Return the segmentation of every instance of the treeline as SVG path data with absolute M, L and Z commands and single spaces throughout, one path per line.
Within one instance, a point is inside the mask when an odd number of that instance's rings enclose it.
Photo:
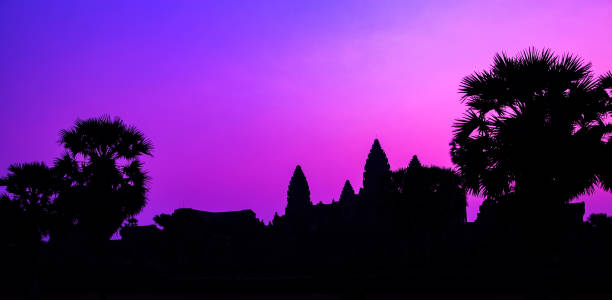
M 459 276 L 467 274 L 492 274 L 515 277 L 537 268 L 562 276 L 586 273 L 610 277 L 598 265 L 612 268 L 612 219 L 604 214 L 593 214 L 583 223 L 584 205 L 571 202 L 578 196 L 588 194 L 598 187 L 612 191 L 612 148 L 610 114 L 612 107 L 612 72 L 596 77 L 591 70 L 591 65 L 572 55 L 556 55 L 550 50 L 527 49 L 514 58 L 499 53 L 490 69 L 467 76 L 462 81 L 460 91 L 467 110 L 464 117 L 455 122 L 450 154 L 457 169 L 423 165 L 415 155 L 405 168 L 392 170 L 379 141 L 375 140 L 365 162 L 362 186 L 357 192 L 347 179 L 337 200 L 329 204 L 312 204 L 307 178 L 301 166 L 296 166 L 287 191 L 287 207 L 282 215 L 276 214 L 270 224 L 265 225 L 250 211 L 215 213 L 184 209 L 154 217 L 158 226 L 138 226 L 134 218 L 146 204 L 149 178 L 140 159 L 151 154 L 153 145 L 141 132 L 117 119 L 103 117 L 77 121 L 72 128 L 60 132 L 60 142 L 67 151 L 50 166 L 40 163 L 13 164 L 0 183 L 7 190 L 0 200 L 0 242 L 3 251 L 9 250 L 24 261 L 40 260 L 48 266 L 44 278 L 57 283 L 54 275 L 71 267 L 72 280 L 82 280 L 80 274 L 106 274 L 109 279 L 125 280 L 156 275 L 160 278 L 204 277 L 213 274 L 248 274 L 252 276 L 341 273 L 366 278 L 372 274 L 404 274 L 409 270 L 439 270 Z M 466 193 L 485 197 L 475 223 L 466 222 Z M 124 240 L 108 242 L 112 235 L 119 230 Z M 20 271 L 21 261 L 12 259 L 13 268 Z M 553 273 L 561 267 L 571 271 Z M 108 286 L 122 284 L 104 282 Z
M 77 120 L 73 128 L 60 131 L 60 142 L 66 150 L 64 155 L 57 158 L 51 167 L 42 162 L 14 164 L 9 167 L 7 176 L 0 180 L 0 185 L 5 187 L 7 193 L 0 198 L 0 242 L 5 246 L 33 245 L 45 240 L 51 243 L 77 240 L 96 243 L 107 240 L 122 226 L 127 219 L 136 216 L 146 204 L 148 178 L 140 158 L 144 155 L 151 155 L 152 144 L 141 132 L 134 127 L 126 125 L 119 119 L 114 119 L 104 116 L 85 120 Z
M 340 218 L 380 224 L 410 222 L 416 224 L 465 221 L 465 191 L 486 197 L 477 221 L 500 224 L 517 223 L 546 225 L 558 223 L 567 204 L 578 196 L 590 193 L 597 185 L 608 191 L 612 189 L 612 142 L 609 138 L 612 128 L 610 123 L 612 76 L 610 72 L 598 77 L 593 75 L 590 64 L 573 55 L 557 55 L 548 49 L 540 50 L 529 48 L 513 58 L 503 53 L 496 55 L 490 69 L 467 76 L 461 83 L 462 102 L 468 107 L 465 116 L 454 123 L 454 136 L 451 142 L 451 156 L 457 171 L 434 167 L 422 167 L 415 156 L 407 168 L 391 171 L 385 154 L 377 139 L 373 145 L 365 165 L 362 189 L 356 194 L 349 181 L 345 182 L 337 209 L 324 213 L 341 214 Z M 119 120 L 103 117 L 76 121 L 73 128 L 60 131 L 60 142 L 67 151 L 50 166 L 40 162 L 10 165 L 7 176 L 0 180 L 7 193 L 0 197 L 0 215 L 2 242 L 12 244 L 69 239 L 107 240 L 123 225 L 136 225 L 134 217 L 145 207 L 148 178 L 140 159 L 144 155 L 151 155 L 152 144 L 141 132 Z M 275 216 L 272 225 L 279 225 L 291 216 L 295 220 L 306 217 L 318 208 L 310 202 L 308 185 L 302 170 L 298 165 L 289 186 L 285 216 Z M 604 216 L 599 215 L 591 219 L 602 224 Z M 373 203 L 366 210 L 357 203 Z

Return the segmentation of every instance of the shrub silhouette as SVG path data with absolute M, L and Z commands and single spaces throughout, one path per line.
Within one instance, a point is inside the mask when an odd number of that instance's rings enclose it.
M 392 172 L 392 180 L 396 211 L 403 215 L 395 216 L 403 226 L 409 226 L 411 230 L 417 229 L 421 231 L 438 230 L 445 230 L 462 223 L 466 222 L 466 195 L 459 175 L 450 169 L 435 167 L 425 167 L 420 164 L 417 157 L 413 156 L 408 168 L 400 169 Z
M 164 229 L 168 229 L 168 228 L 172 227 L 172 220 L 171 215 L 165 214 L 159 214 L 161 215 L 156 215 L 153 220 L 154 220 L 154 222 Z
M 43 236 L 49 233 L 49 229 L 51 216 L 51 204 L 57 192 L 56 180 L 52 170 L 41 162 L 33 162 L 35 163 L 15 164 L 11 165 L 8 170 L 8 175 L 0 180 L 0 186 L 5 186 L 8 193 L 12 195 L 12 199 L 8 195 L 4 195 L 2 199 L 2 216 L 4 220 L 12 220 L 13 224 L 3 228 L 11 230 L 15 228 L 20 232 L 21 238 L 32 242 L 36 241 L 40 241 Z
M 610 190 L 609 172 L 611 148 L 604 141 L 612 128 L 605 117 L 610 111 L 610 98 L 605 89 L 610 85 L 611 73 L 596 79 L 592 76 L 591 65 L 572 55 L 558 56 L 548 49 L 540 51 L 529 48 L 516 57 L 509 57 L 502 53 L 495 56 L 491 70 L 475 73 L 464 78 L 461 85 L 462 100 L 468 107 L 464 117 L 456 121 L 453 139 L 451 145 L 451 155 L 470 192 L 483 195 L 495 203 L 507 202 L 514 214 L 531 214 L 534 220 L 543 215 L 557 215 L 553 213 L 543 214 L 545 210 L 556 210 L 577 196 L 591 191 L 596 182 Z
M 27 213 L 24 210 L 17 201 L 12 200 L 8 195 L 5 194 L 0 196 L 0 242 L 3 248 L 9 245 L 15 245 L 19 246 L 30 245 L 41 241 L 41 232 L 38 221 L 34 219 Z
M 588 223 L 594 228 L 602 230 L 611 231 L 612 229 L 612 217 L 606 216 L 608 215 L 604 213 L 601 213 L 597 214 L 591 214 L 588 218 Z

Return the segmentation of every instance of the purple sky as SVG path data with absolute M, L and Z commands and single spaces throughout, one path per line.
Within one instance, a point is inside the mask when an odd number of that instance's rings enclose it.
M 154 215 L 183 207 L 217 211 L 251 208 L 265 221 L 285 208 L 287 186 L 295 165 L 301 164 L 310 185 L 312 202 L 337 200 L 345 179 L 350 179 L 356 190 L 361 186 L 365 160 L 373 139 L 378 137 L 394 169 L 406 166 L 414 153 L 423 163 L 450 167 L 449 145 L 452 122 L 464 112 L 457 87 L 462 77 L 489 66 L 495 53 L 503 50 L 512 55 L 527 47 L 549 47 L 558 52 L 573 52 L 592 62 L 597 75 L 612 69 L 612 2 L 606 1 L 464 1 L 199 1 L 81 1 L 0 1 L 0 164 L 1 177 L 10 163 L 33 161 L 50 162 L 63 151 L 57 142 L 59 129 L 70 127 L 76 119 L 105 115 L 118 116 L 141 129 L 155 144 L 154 158 L 145 160 L 152 179 L 148 205 L 139 218 L 142 224 L 150 224 Z M 611 194 L 599 192 L 587 199 L 587 212 L 612 212 Z M 469 219 L 474 220 L 480 201 L 470 199 Z

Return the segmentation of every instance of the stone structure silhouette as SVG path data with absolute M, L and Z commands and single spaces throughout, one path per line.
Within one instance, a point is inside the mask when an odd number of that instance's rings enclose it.
M 590 65 L 570 55 L 557 57 L 550 52 L 530 49 L 517 58 L 496 55 L 494 69 L 466 77 L 461 88 L 469 112 L 457 123 L 451 151 L 460 171 L 422 164 L 415 154 L 407 167 L 392 170 L 379 141 L 375 140 L 365 163 L 362 188 L 357 195 L 347 179 L 337 202 L 312 204 L 308 183 L 301 167 L 297 166 L 289 183 L 285 215 L 276 214 L 268 227 L 252 211 L 208 212 L 185 208 L 153 218 L 157 225 L 139 226 L 135 218 L 146 202 L 147 176 L 138 157 L 151 154 L 151 144 L 139 130 L 107 117 L 78 121 L 74 127 L 61 133 L 61 142 L 69 152 L 56 160 L 52 169 L 41 163 L 14 164 L 0 183 L 8 193 L 0 196 L 0 260 L 2 264 L 0 297 L 5 293 L 40 298 L 41 290 L 54 294 L 99 293 L 101 299 L 110 294 L 219 292 L 224 293 L 320 291 L 364 298 L 367 293 L 485 293 L 507 291 L 539 296 L 554 291 L 560 294 L 611 294 L 612 242 L 612 218 L 602 214 L 591 215 L 584 223 L 585 204 L 571 202 L 577 195 L 589 191 L 596 183 L 609 191 L 612 186 L 612 146 L 608 116 L 610 112 L 612 72 L 598 78 L 591 76 Z M 466 190 L 486 195 L 476 222 L 466 222 Z M 122 240 L 108 240 L 119 227 Z
M 373 199 L 381 195 L 384 191 L 388 176 L 390 172 L 390 166 L 386 155 L 382 148 L 378 139 L 375 139 L 367 158 L 364 169 L 363 178 L 363 191 L 359 192 L 361 197 Z
M 287 193 L 287 205 L 285 211 L 285 215 L 302 215 L 307 214 L 309 209 L 312 205 L 310 198 L 310 192 L 307 180 L 302 170 L 301 166 L 297 165 L 295 169 L 292 177 L 290 181 Z
M 339 198 L 339 202 L 351 202 L 356 200 L 356 197 L 355 192 L 349 180 L 346 180 L 340 196 Z

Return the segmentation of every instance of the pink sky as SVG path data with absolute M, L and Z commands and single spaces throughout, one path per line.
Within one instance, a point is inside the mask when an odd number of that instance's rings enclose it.
M 0 6 L 0 105 L 0 141 L 0 175 L 4 175 L 10 163 L 42 160 L 50 164 L 62 150 L 57 143 L 59 130 L 70 127 L 74 120 L 107 114 L 119 117 L 141 129 L 155 143 L 154 157 L 145 162 L 153 179 L 147 207 L 139 217 L 141 224 L 150 224 L 154 215 L 183 207 L 217 211 L 251 208 L 265 221 L 285 208 L 287 186 L 295 165 L 301 164 L 310 185 L 312 202 L 337 200 L 345 179 L 350 179 L 356 189 L 360 188 L 365 160 L 373 139 L 378 137 L 394 169 L 406 166 L 414 153 L 423 163 L 451 167 L 449 148 L 453 121 L 464 112 L 457 87 L 462 77 L 489 66 L 496 51 L 514 54 L 528 46 L 549 47 L 558 52 L 572 52 L 593 63 L 596 75 L 612 69 L 612 1 L 495 1 L 302 1 L 171 1 L 161 4 L 148 1 L 48 2 L 1 1 Z M 587 198 L 587 212 L 612 212 L 611 194 L 600 192 Z M 468 210 L 469 220 L 474 219 L 480 201 L 471 198 Z

